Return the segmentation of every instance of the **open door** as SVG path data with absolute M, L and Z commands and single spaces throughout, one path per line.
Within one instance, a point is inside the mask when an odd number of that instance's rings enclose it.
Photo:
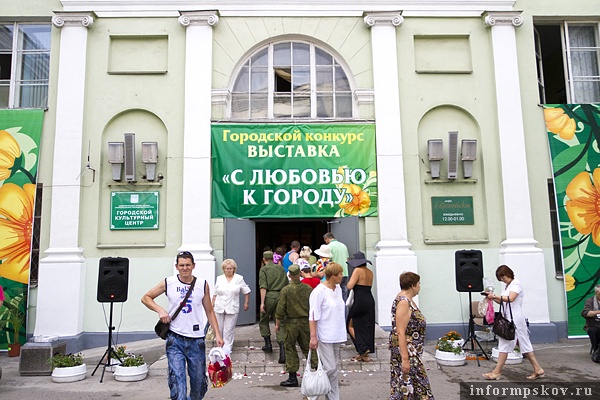
M 344 218 L 337 218 L 328 222 L 328 227 L 338 241 L 342 242 L 347 246 L 349 255 L 351 258 L 354 253 L 359 251 L 359 222 L 358 217 L 346 217 Z M 353 268 L 350 266 L 348 272 L 350 277 L 351 276 Z
M 248 310 L 244 312 L 244 296 L 240 294 L 240 310 L 237 322 L 237 325 L 245 325 L 257 323 L 257 311 L 255 306 L 259 293 L 257 293 L 257 275 L 255 240 L 255 221 L 243 219 L 224 218 L 225 226 L 225 241 L 224 258 L 234 259 L 237 264 L 237 273 L 243 276 L 245 281 L 252 290 L 250 294 L 250 306 Z

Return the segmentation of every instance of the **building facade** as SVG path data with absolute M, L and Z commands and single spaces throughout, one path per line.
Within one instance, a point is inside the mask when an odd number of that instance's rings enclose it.
M 390 326 L 390 309 L 401 271 L 415 271 L 422 277 L 419 304 L 427 318 L 430 337 L 468 323 L 471 293 L 460 281 L 471 279 L 472 268 L 493 279 L 496 266 L 509 264 L 526 288 L 525 312 L 535 341 L 551 341 L 567 336 L 567 309 L 561 252 L 553 231 L 553 178 L 543 104 L 600 103 L 598 66 L 577 58 L 568 37 L 581 39 L 580 49 L 598 57 L 600 15 L 594 0 L 578 0 L 576 6 L 557 1 L 377 1 L 215 1 L 175 1 L 25 0 L 16 4 L 1 0 L 0 24 L 13 47 L 0 49 L 14 64 L 9 75 L 2 63 L 2 109 L 44 108 L 37 183 L 41 186 L 38 283 L 29 286 L 28 334 L 62 336 L 79 348 L 103 344 L 106 327 L 107 302 L 98 302 L 99 267 L 105 257 L 128 258 L 127 301 L 114 303 L 120 334 L 129 339 L 150 337 L 156 317 L 137 301 L 151 287 L 173 271 L 176 252 L 190 250 L 196 258 L 196 274 L 212 285 L 224 258 L 234 258 L 256 297 L 261 248 L 299 240 L 315 249 L 330 230 L 354 252 L 362 249 L 374 263 L 377 321 L 382 328 Z M 16 72 L 28 69 L 26 47 L 12 36 L 36 25 L 49 40 L 44 74 L 28 81 Z M 257 322 L 257 306 L 240 315 L 240 324 Z M 477 257 L 463 270 L 456 254 Z

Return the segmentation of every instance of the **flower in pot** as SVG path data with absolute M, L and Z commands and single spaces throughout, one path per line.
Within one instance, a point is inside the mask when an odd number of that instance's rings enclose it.
M 120 359 L 121 363 L 114 368 L 114 376 L 117 381 L 138 381 L 146 378 L 148 371 L 148 367 L 142 355 L 136 355 L 132 353 L 128 353 L 125 346 L 117 346 L 115 350 L 115 355 Z
M 73 382 L 85 379 L 86 375 L 86 365 L 83 361 L 83 357 L 81 353 L 76 354 L 70 353 L 68 354 L 58 353 L 48 360 L 53 369 L 52 378 L 54 382 Z
M 461 336 L 455 331 L 451 331 L 439 339 L 436 345 L 436 353 L 435 357 L 439 365 L 454 366 L 464 365 L 466 361 L 466 355 L 462 347 L 463 341 Z

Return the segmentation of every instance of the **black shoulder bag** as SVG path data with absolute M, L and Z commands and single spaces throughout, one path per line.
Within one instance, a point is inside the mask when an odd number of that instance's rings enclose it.
M 168 331 L 170 327 L 170 323 L 164 323 L 160 319 L 155 326 L 155 331 L 158 336 L 164 340 L 166 340 Z M 175 319 L 183 307 L 186 303 L 194 288 L 196 282 L 196 278 L 195 276 L 184 299 L 180 304 L 178 308 L 175 312 L 171 317 L 171 321 Z
M 500 310 L 499 315 L 496 316 L 493 326 L 493 332 L 498 336 L 504 339 L 509 340 L 514 340 L 515 336 L 515 330 L 516 328 L 513 319 L 512 310 L 510 304 L 510 298 L 508 302 L 508 306 L 510 313 L 510 320 L 504 317 L 504 313 L 502 297 L 501 296 L 500 306 Z

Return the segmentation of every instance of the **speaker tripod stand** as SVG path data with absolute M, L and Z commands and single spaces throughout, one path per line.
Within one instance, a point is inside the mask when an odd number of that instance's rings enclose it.
M 111 358 L 117 360 L 122 361 L 115 351 L 112 342 L 112 332 L 115 328 L 113 326 L 113 306 L 114 302 L 110 302 L 109 326 L 108 339 L 108 343 L 107 348 L 94 370 L 91 375 L 93 376 L 101 364 L 103 368 L 101 376 L 100 383 L 102 383 L 106 368 L 111 366 Z M 106 358 L 106 362 L 103 362 Z
M 474 351 L 478 366 L 480 366 L 479 357 L 479 351 L 475 347 L 475 342 L 479 348 L 486 359 L 486 360 L 490 360 L 487 354 L 482 347 L 475 334 L 475 324 L 474 320 L 475 316 L 472 309 L 472 293 L 468 291 L 469 299 L 469 332 L 468 337 L 463 345 L 463 349 Z M 465 347 L 470 343 L 470 348 Z

